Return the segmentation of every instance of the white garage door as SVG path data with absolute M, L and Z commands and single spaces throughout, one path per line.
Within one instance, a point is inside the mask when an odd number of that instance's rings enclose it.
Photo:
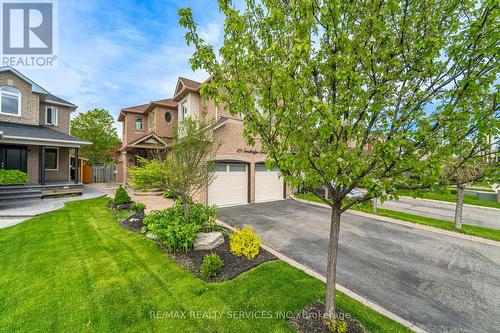
M 268 170 L 264 164 L 256 164 L 255 169 L 255 201 L 259 202 L 277 200 L 284 199 L 284 188 L 283 181 L 279 178 L 279 174 L 278 169 Z
M 216 163 L 216 177 L 212 184 L 209 186 L 208 193 L 208 201 L 210 205 L 215 204 L 219 206 L 228 206 L 248 203 L 248 169 L 246 164 L 224 163 Z

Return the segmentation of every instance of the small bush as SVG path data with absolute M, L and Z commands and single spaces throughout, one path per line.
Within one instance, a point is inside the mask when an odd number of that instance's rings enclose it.
M 337 319 L 333 317 L 328 317 L 327 321 L 327 325 L 330 332 L 335 333 L 346 333 L 347 331 L 347 324 L 345 320 L 341 319 Z
M 183 209 L 181 205 L 174 205 L 174 206 L 164 210 L 152 212 L 143 219 L 143 224 L 147 226 L 147 230 L 157 236 L 160 241 L 162 241 L 169 250 L 174 252 L 178 250 L 182 250 L 186 251 L 192 248 L 196 239 L 196 235 L 201 230 L 202 225 L 186 221 L 183 214 Z
M 146 190 L 162 188 L 165 181 L 166 169 L 164 164 L 156 160 L 149 160 L 141 157 L 137 157 L 139 162 L 140 166 L 134 167 L 129 170 L 131 182 L 132 187 L 142 190 Z
M 120 185 L 117 189 L 115 193 L 114 201 L 113 201 L 115 205 L 117 205 L 126 204 L 131 202 L 131 199 L 126 190 Z
M 0 169 L 0 185 L 13 185 L 26 184 L 29 182 L 29 178 L 27 174 L 21 171 L 17 170 L 10 170 Z
M 138 213 L 144 210 L 146 206 L 145 205 L 144 203 L 138 203 L 134 202 L 133 204 L 132 202 L 131 208 L 134 212 Z
M 230 251 L 234 254 L 238 256 L 245 256 L 249 259 L 255 258 L 259 253 L 261 241 L 260 237 L 254 232 L 252 227 L 246 225 L 243 229 L 235 228 L 235 232 L 229 236 L 230 242 Z
M 205 279 L 216 276 L 222 269 L 224 263 L 217 253 L 212 253 L 205 256 L 202 264 L 200 270 L 200 275 Z
M 174 192 L 170 191 L 165 191 L 163 195 L 163 197 L 167 199 L 171 199 L 176 200 L 177 198 L 177 197 Z

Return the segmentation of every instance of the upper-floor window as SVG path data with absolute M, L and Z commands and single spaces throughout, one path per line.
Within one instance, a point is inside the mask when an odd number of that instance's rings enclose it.
M 52 106 L 47 106 L 45 110 L 45 123 L 48 125 L 57 125 L 58 123 L 58 110 L 56 107 Z
M 171 113 L 167 111 L 168 112 L 166 112 L 164 117 L 166 122 L 169 123 L 171 122 L 172 118 L 172 117 Z
M 20 116 L 21 112 L 21 95 L 20 91 L 16 88 L 11 86 L 4 86 L 0 88 L 1 103 L 0 104 L 0 113 L 9 115 Z
M 188 102 L 187 100 L 185 101 L 181 104 L 181 120 L 182 120 L 186 119 L 188 112 Z
M 138 130 L 142 130 L 143 128 L 143 118 L 141 117 L 136 117 L 135 120 L 135 129 Z

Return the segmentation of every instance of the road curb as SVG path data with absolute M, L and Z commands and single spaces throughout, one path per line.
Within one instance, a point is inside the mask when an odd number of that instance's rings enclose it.
M 407 196 L 400 196 L 400 198 L 402 198 L 414 200 L 425 201 L 437 203 L 442 203 L 454 206 L 457 204 L 455 203 L 447 201 L 446 201 L 431 199 L 419 198 L 415 198 Z M 467 207 L 492 210 L 500 212 L 500 209 L 498 208 L 483 206 L 478 205 L 466 204 L 464 203 L 463 205 Z
M 408 328 L 417 333 L 426 333 L 428 332 L 393 313 L 361 296 L 343 286 L 336 283 L 336 290 L 340 291 L 345 294 L 377 312 Z M 326 284 L 326 278 L 322 275 L 306 266 L 301 264 L 269 246 L 261 243 L 261 247 L 275 256 L 294 267 L 319 280 Z M 217 219 L 217 224 L 234 231 L 234 228 L 226 223 Z
M 491 246 L 500 247 L 500 242 L 475 236 L 463 234 L 433 227 L 419 224 L 386 217 L 352 210 L 348 210 L 348 212 L 357 215 L 372 218 L 384 222 L 392 223 L 402 225 L 409 227 L 423 230 L 456 238 L 463 239 Z M 291 196 L 295 200 L 304 203 L 328 208 L 330 207 L 328 205 L 310 201 L 298 198 Z

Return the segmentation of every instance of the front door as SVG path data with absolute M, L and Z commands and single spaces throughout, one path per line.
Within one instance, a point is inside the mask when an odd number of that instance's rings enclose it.
M 27 173 L 27 147 L 25 146 L 4 145 L 0 145 L 0 168 L 2 169 L 15 170 L 19 170 Z

